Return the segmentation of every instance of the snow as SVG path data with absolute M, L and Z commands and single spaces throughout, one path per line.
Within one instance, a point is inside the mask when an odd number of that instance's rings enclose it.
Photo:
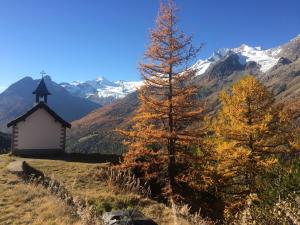
M 97 89 L 98 93 L 98 97 L 113 97 L 117 99 L 122 98 L 123 98 L 130 93 L 131 93 L 137 90 L 142 84 L 142 82 L 132 82 L 120 81 L 116 81 L 115 84 L 119 85 L 117 86 L 108 86 L 102 89 Z
M 281 51 L 281 47 L 270 49 L 264 50 L 260 47 L 253 47 L 243 44 L 239 47 L 230 49 L 228 48 L 224 48 L 214 52 L 210 57 L 204 60 L 198 60 L 198 62 L 191 67 L 198 70 L 196 75 L 202 75 L 207 71 L 210 66 L 229 56 L 230 54 L 234 53 L 239 56 L 239 61 L 243 66 L 248 62 L 253 61 L 257 63 L 260 67 L 261 72 L 265 72 L 275 66 L 279 59 L 279 54 Z
M 210 62 L 207 60 L 200 60 L 193 66 L 192 67 L 192 68 L 197 70 L 196 76 L 197 75 L 201 75 L 206 72 L 209 67 L 210 66 L 212 62 Z
M 197 70 L 197 75 L 201 75 L 205 73 L 208 69 L 216 63 L 226 58 L 231 54 L 237 54 L 239 57 L 239 61 L 243 66 L 248 62 L 253 61 L 257 63 L 260 67 L 261 72 L 265 72 L 274 67 L 280 58 L 279 54 L 282 50 L 280 47 L 263 50 L 261 47 L 253 47 L 243 44 L 239 47 L 235 48 L 224 48 L 214 52 L 209 58 L 203 60 L 199 60 L 191 67 Z M 81 81 L 74 81 L 70 83 L 62 83 L 61 86 L 65 87 L 70 93 L 82 97 L 87 98 L 93 96 L 102 97 L 123 98 L 127 95 L 137 90 L 144 83 L 141 81 L 123 81 L 121 80 L 113 82 L 109 80 L 102 76 L 100 76 L 95 79 L 83 82 Z M 300 39 L 300 34 L 296 37 Z
M 96 79 L 83 82 L 79 81 L 74 81 L 70 83 L 62 83 L 61 86 L 65 88 L 70 93 L 84 98 L 88 98 L 94 96 L 98 96 L 96 97 L 103 98 L 112 97 L 116 99 L 123 98 L 127 95 L 135 91 L 142 85 L 142 81 L 129 81 L 131 82 L 123 81 L 117 81 L 113 82 L 103 77 L 97 77 Z
M 261 47 L 251 47 L 247 45 L 244 44 L 237 48 L 232 49 L 232 51 L 245 57 L 246 57 L 246 62 L 253 61 L 260 65 L 261 66 L 260 71 L 265 72 L 272 68 L 278 61 L 280 59 L 277 56 L 281 50 L 282 49 L 276 49 L 262 50 Z
M 79 81 L 73 81 L 71 84 L 75 86 L 79 85 L 83 82 Z
M 300 34 L 299 34 L 294 38 L 289 41 L 291 42 L 298 41 L 300 38 Z
M 99 81 L 103 81 L 104 79 L 105 78 L 101 76 L 99 77 L 98 77 L 94 80 Z
M 1 86 L 0 87 L 0 94 L 4 91 L 5 91 L 7 87 Z

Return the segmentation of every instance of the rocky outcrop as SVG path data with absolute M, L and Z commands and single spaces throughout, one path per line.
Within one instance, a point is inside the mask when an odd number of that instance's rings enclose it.
M 105 224 L 106 225 L 128 225 L 126 224 L 135 225 L 159 225 L 149 218 L 145 217 L 141 212 L 134 210 L 117 210 L 119 211 L 108 212 L 104 213 L 102 217 Z
M 245 69 L 245 65 L 242 65 L 239 60 L 239 56 L 236 54 L 232 54 L 225 59 L 218 62 L 209 70 L 207 74 L 210 80 L 215 78 L 222 79 L 230 75 L 235 72 L 244 70 Z

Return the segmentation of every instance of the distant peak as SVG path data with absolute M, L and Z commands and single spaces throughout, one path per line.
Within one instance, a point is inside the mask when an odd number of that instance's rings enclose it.
M 43 76 L 44 81 L 45 80 L 49 80 L 52 81 L 52 79 L 50 75 L 47 75 Z
M 240 48 L 246 48 L 251 47 L 244 43 L 240 45 Z
M 244 44 L 240 44 L 242 45 L 238 48 L 244 51 L 248 51 L 254 49 L 254 48 L 248 45 L 243 43 Z
M 230 53 L 230 49 L 226 48 L 222 48 L 218 50 L 213 52 L 213 53 L 208 59 L 208 61 L 214 62 L 219 60 L 225 57 Z
M 20 80 L 20 81 L 27 80 L 32 80 L 34 79 L 30 76 L 25 76 L 25 77 Z
M 102 81 L 107 80 L 104 76 L 100 76 L 96 78 L 96 81 Z
M 82 82 L 78 80 L 71 82 L 71 85 L 75 85 L 76 86 L 83 83 L 84 82 Z
M 291 41 L 300 41 L 300 34 L 298 34 L 295 38 L 291 39 Z

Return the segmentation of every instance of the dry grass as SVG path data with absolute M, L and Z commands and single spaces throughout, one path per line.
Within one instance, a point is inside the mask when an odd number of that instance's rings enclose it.
M 237 213 L 234 218 L 230 218 L 223 224 L 234 225 L 250 225 L 257 224 L 278 225 L 300 225 L 300 198 L 293 193 L 284 200 L 279 200 L 273 205 L 266 206 L 254 204 L 251 198 L 252 196 L 247 200 L 247 204 L 244 209 Z
M 0 225 L 15 225 L 19 224 L 38 225 L 44 224 L 59 225 L 71 225 L 80 224 L 77 217 L 73 216 L 70 212 L 69 208 L 55 198 L 49 195 L 46 191 L 39 187 L 22 183 L 16 176 L 9 173 L 4 169 L 11 159 L 12 158 L 5 156 L 0 156 Z
M 142 185 L 139 178 L 137 178 L 129 171 L 125 170 L 121 170 L 110 167 L 101 167 L 103 168 L 99 168 L 96 174 L 96 179 L 103 182 L 106 182 L 107 185 L 120 191 L 126 193 L 133 193 L 141 196 L 146 198 L 151 196 L 151 192 L 150 187 L 147 187 L 147 185 Z
M 138 208 L 144 204 L 144 202 L 151 201 L 148 199 L 151 195 L 151 190 L 146 184 L 144 188 L 141 184 L 140 179 L 136 178 L 131 172 L 109 167 L 100 168 L 96 175 L 98 179 L 104 182 L 113 189 L 120 190 L 124 193 L 134 193 L 141 197 L 137 201 L 134 208 Z M 195 214 L 190 214 L 190 208 L 188 205 L 184 205 L 180 206 L 175 204 L 172 200 L 172 211 L 166 210 L 166 206 L 164 204 L 160 204 L 154 203 L 154 207 L 144 208 L 144 213 L 148 215 L 152 215 L 151 218 L 166 218 L 166 220 L 160 222 L 161 224 L 184 225 L 213 225 L 213 222 L 203 218 L 200 214 L 200 212 Z
M 116 188 L 108 182 L 97 179 L 97 172 L 99 172 L 99 168 L 106 168 L 109 164 L 97 164 L 73 162 L 68 162 L 61 160 L 31 159 L 24 159 L 32 166 L 42 171 L 47 175 L 58 181 L 67 188 L 73 196 L 76 196 L 94 206 L 99 216 L 105 211 L 117 209 L 136 209 L 141 211 L 160 225 L 174 225 L 174 221 L 181 225 L 190 225 L 184 219 L 175 217 L 172 209 L 154 201 L 143 197 L 141 195 Z M 66 205 L 59 201 L 47 191 L 40 186 L 35 186 L 22 183 L 17 176 L 7 173 L 5 168 L 11 160 L 20 160 L 20 158 L 12 157 L 5 155 L 0 155 L 0 193 L 0 224 L 57 224 L 61 225 L 68 224 L 82 224 L 79 219 Z

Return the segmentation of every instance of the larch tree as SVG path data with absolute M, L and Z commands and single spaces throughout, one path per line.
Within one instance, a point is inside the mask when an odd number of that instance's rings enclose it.
M 144 84 L 138 93 L 140 105 L 134 120 L 135 124 L 129 132 L 122 132 L 129 137 L 129 150 L 124 159 L 123 165 L 128 166 L 140 166 L 148 177 L 156 176 L 166 165 L 166 192 L 171 196 L 174 194 L 178 172 L 176 165 L 177 160 L 182 161 L 186 160 L 191 145 L 198 142 L 199 136 L 198 130 L 192 123 L 199 120 L 203 110 L 197 98 L 198 88 L 195 84 L 194 79 L 196 75 L 196 70 L 190 67 L 191 62 L 194 60 L 200 48 L 194 48 L 192 44 L 192 38 L 184 34 L 178 27 L 178 20 L 174 3 L 170 0 L 165 4 L 161 3 L 159 13 L 156 22 L 156 28 L 150 31 L 151 42 L 145 53 L 145 59 L 140 65 L 140 69 Z
M 227 189 L 228 193 L 242 197 L 242 198 L 252 193 L 257 193 L 257 180 L 258 176 L 276 164 L 279 156 L 283 153 L 290 151 L 291 142 L 292 122 L 288 113 L 284 110 L 283 105 L 275 104 L 275 99 L 271 92 L 253 76 L 246 76 L 237 83 L 233 85 L 229 91 L 224 91 L 220 94 L 221 108 L 214 125 L 214 130 L 216 134 L 218 142 L 215 149 L 216 169 L 222 176 L 222 182 L 224 189 Z

